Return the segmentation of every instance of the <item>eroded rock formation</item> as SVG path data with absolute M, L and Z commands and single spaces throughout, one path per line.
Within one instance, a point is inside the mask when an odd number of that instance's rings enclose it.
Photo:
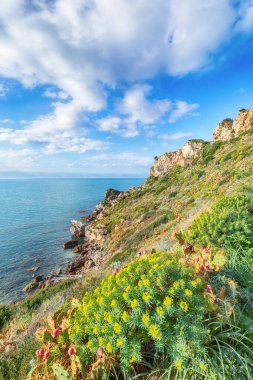
M 184 167 L 189 166 L 197 156 L 199 151 L 202 149 L 205 143 L 203 140 L 188 140 L 182 148 L 175 152 L 166 153 L 156 159 L 154 164 L 151 169 L 150 175 L 155 176 L 159 176 L 169 171 L 173 167 L 177 165 Z
M 214 141 L 228 141 L 232 138 L 239 136 L 242 133 L 252 128 L 253 128 L 253 108 L 249 108 L 251 109 L 244 109 L 240 110 L 237 116 L 234 121 L 231 119 L 226 119 L 222 121 L 224 122 L 219 123 L 214 131 Z

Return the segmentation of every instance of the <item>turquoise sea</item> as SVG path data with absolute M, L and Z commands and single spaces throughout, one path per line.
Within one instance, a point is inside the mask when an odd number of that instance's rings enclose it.
M 89 214 L 104 197 L 105 191 L 109 188 L 120 190 L 126 190 L 142 183 L 144 179 L 34 179 L 32 180 L 0 180 L 0 299 L 0 303 L 8 303 L 16 300 L 24 296 L 22 288 L 31 281 L 31 274 L 26 271 L 33 266 L 40 266 L 39 274 L 46 274 L 59 267 L 64 268 L 73 255 L 71 251 L 62 250 L 62 243 L 70 238 L 69 226 L 72 219 L 79 219 L 81 215 L 80 210 L 87 210 Z M 40 263 L 35 262 L 35 258 L 40 258 Z

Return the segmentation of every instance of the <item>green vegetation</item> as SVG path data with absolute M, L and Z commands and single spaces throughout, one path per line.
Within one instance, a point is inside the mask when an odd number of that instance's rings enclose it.
M 201 246 L 220 248 L 226 245 L 233 245 L 237 244 L 246 249 L 251 249 L 253 246 L 253 201 L 252 197 L 241 195 L 243 196 L 223 197 L 213 206 L 211 210 L 201 213 L 192 223 L 187 232 L 187 239 L 191 242 L 198 242 Z
M 0 380 L 32 380 L 131 379 L 202 380 L 252 380 L 253 376 L 253 279 L 253 187 L 253 128 L 228 142 L 206 143 L 191 167 L 174 167 L 164 176 L 148 178 L 145 185 L 130 191 L 116 202 L 106 204 L 103 217 L 90 223 L 90 228 L 96 231 L 107 231 L 102 236 L 103 247 L 108 254 L 107 270 L 91 272 L 80 280 L 67 281 L 36 293 L 22 302 L 9 306 L 0 306 Z

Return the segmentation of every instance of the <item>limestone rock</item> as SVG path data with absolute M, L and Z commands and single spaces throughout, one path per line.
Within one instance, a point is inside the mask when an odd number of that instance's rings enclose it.
M 84 237 L 85 235 L 85 226 L 81 221 L 75 220 L 73 220 L 71 221 L 70 232 L 73 237 Z
M 189 166 L 192 162 L 197 156 L 199 152 L 203 147 L 205 143 L 203 140 L 188 140 L 182 148 L 175 152 L 166 153 L 156 159 L 154 164 L 150 171 L 150 175 L 154 176 L 158 176 L 166 173 L 170 171 L 170 169 L 177 165 L 184 167 Z
M 249 108 L 251 109 L 244 109 L 240 110 L 237 116 L 234 121 L 231 119 L 224 119 L 223 122 L 219 123 L 214 131 L 213 135 L 214 137 L 214 141 L 228 141 L 233 138 L 238 136 L 242 133 L 252 128 L 253 128 L 253 108 Z

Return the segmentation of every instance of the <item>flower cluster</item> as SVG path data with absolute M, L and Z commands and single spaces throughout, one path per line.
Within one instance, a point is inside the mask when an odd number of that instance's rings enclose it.
M 93 292 L 88 292 L 84 295 L 83 302 L 73 311 L 69 329 L 70 337 L 76 346 L 82 347 L 82 355 L 88 361 L 92 362 L 96 353 L 100 351 L 118 357 L 122 366 L 126 368 L 132 363 L 141 361 L 145 349 L 145 345 L 150 344 L 156 352 L 167 352 L 174 363 L 185 363 L 189 355 L 193 358 L 198 356 L 204 342 L 207 337 L 207 333 L 202 322 L 211 298 L 206 290 L 206 280 L 197 276 L 194 267 L 182 263 L 176 254 L 166 252 L 145 255 L 133 261 L 125 267 L 105 278 Z

